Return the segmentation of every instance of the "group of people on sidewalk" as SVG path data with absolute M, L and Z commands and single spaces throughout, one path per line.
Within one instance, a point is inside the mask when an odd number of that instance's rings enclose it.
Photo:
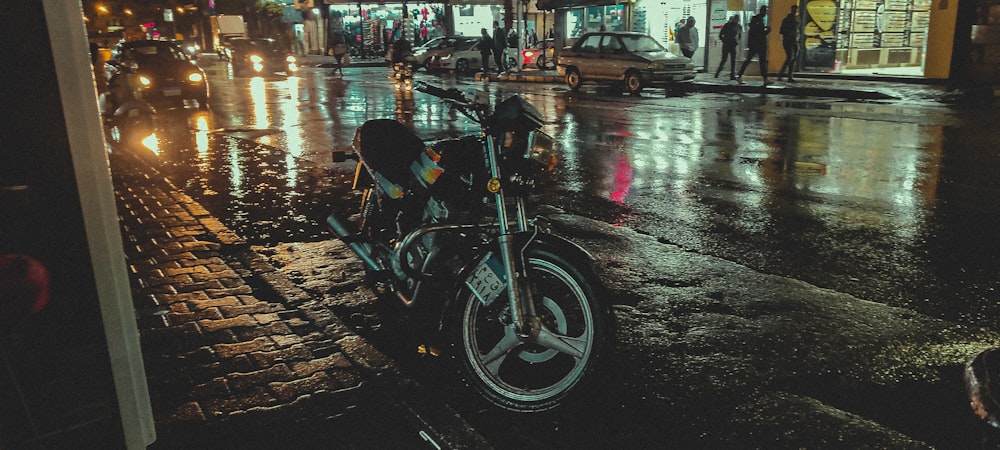
M 764 20 L 768 10 L 767 6 L 761 6 L 758 13 L 751 18 L 747 30 L 747 43 L 748 53 L 737 74 L 736 69 L 736 51 L 741 39 L 742 32 L 739 15 L 733 15 L 720 31 L 719 38 L 723 44 L 721 60 L 714 77 L 718 78 L 725 65 L 729 61 L 730 79 L 743 85 L 742 77 L 751 61 L 755 56 L 758 60 L 760 73 L 763 79 L 763 85 L 769 84 L 767 65 L 768 36 L 771 30 Z M 788 14 L 782 21 L 779 32 L 782 36 L 782 44 L 785 55 L 785 60 L 777 76 L 779 82 L 787 69 L 787 82 L 794 82 L 793 73 L 797 61 L 799 50 L 799 38 L 800 30 L 797 5 L 792 5 Z M 685 56 L 691 57 L 684 49 L 680 39 L 683 35 L 678 33 L 678 42 L 684 52 Z M 693 27 L 694 18 L 688 18 L 688 24 Z
M 489 62 L 491 53 L 495 63 L 497 72 L 502 73 L 510 69 L 506 64 L 506 54 L 508 46 L 517 47 L 516 42 L 512 44 L 510 35 L 500 26 L 498 21 L 493 21 L 493 34 L 491 36 L 486 28 L 481 28 L 481 34 L 482 40 L 479 48 L 482 65 L 482 73 L 489 73 Z

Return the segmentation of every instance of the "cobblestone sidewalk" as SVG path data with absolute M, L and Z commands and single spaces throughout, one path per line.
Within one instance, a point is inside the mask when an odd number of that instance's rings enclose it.
M 396 364 L 348 328 L 327 309 L 311 305 L 287 282 L 277 291 L 260 270 L 251 271 L 247 245 L 190 197 L 173 187 L 135 156 L 119 151 L 110 155 L 116 195 L 158 437 L 152 448 L 230 448 L 322 444 L 339 448 L 411 447 L 422 442 L 414 429 L 442 435 L 434 439 L 479 439 L 459 421 L 445 425 L 403 423 L 418 415 L 407 405 L 420 402 L 400 392 L 419 392 L 411 381 L 400 375 Z M 300 297 L 298 303 L 286 301 L 290 297 Z

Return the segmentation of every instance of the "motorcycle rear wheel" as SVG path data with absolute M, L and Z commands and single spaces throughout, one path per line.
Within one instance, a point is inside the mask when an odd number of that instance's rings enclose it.
M 544 411 L 558 406 L 574 393 L 582 391 L 597 377 L 599 365 L 609 350 L 612 331 L 610 310 L 596 298 L 593 283 L 597 280 L 591 272 L 580 270 L 557 254 L 533 248 L 526 255 L 535 290 L 536 311 L 545 327 L 578 353 L 574 355 L 519 339 L 511 322 L 506 292 L 500 294 L 495 301 L 486 306 L 471 292 L 464 293 L 458 344 L 466 381 L 490 402 L 502 408 L 518 412 Z

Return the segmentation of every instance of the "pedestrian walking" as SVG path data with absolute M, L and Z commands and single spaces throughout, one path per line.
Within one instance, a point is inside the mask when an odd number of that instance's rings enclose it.
M 331 39 L 333 44 L 332 50 L 332 54 L 337 63 L 334 72 L 339 73 L 342 77 L 343 73 L 344 59 L 348 52 L 346 32 L 338 31 L 331 35 Z
M 493 40 L 486 28 L 481 29 L 482 40 L 479 47 L 482 66 L 482 72 L 486 75 L 489 71 L 489 59 L 492 52 Z
M 493 50 L 498 73 L 501 73 L 505 71 L 504 55 L 506 54 L 507 40 L 507 35 L 504 29 L 500 27 L 498 22 L 494 20 L 493 41 L 494 45 Z
M 734 14 L 722 28 L 719 34 L 719 38 L 723 44 L 722 49 L 722 59 L 715 73 L 715 77 L 718 78 L 727 61 L 730 63 L 730 80 L 735 80 L 736 53 L 737 47 L 741 39 L 742 30 L 739 22 L 740 20 L 739 15 Z
M 786 57 L 785 61 L 778 73 L 777 78 L 779 82 L 787 66 L 788 71 L 787 78 L 787 82 L 795 82 L 793 75 L 799 52 L 799 32 L 798 5 L 792 5 L 789 13 L 783 20 L 778 32 L 782 35 L 782 44 Z
M 748 27 L 748 51 L 745 59 L 737 76 L 737 82 L 743 85 L 742 77 L 747 67 L 754 56 L 758 57 L 760 72 L 765 86 L 769 84 L 767 70 L 767 44 L 770 27 L 766 25 L 765 18 L 768 9 L 766 5 L 759 7 L 759 13 L 751 18 Z
M 685 24 L 678 31 L 676 35 L 676 41 L 683 55 L 688 58 L 692 58 L 698 47 L 699 38 L 697 29 L 695 27 L 695 19 L 693 16 L 689 16 Z

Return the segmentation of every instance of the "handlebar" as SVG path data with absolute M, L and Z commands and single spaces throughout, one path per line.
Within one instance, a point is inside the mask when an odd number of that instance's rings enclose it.
M 456 89 L 450 89 L 446 90 L 421 81 L 415 83 L 415 89 L 421 92 L 423 92 L 445 100 L 453 101 L 461 105 L 467 105 L 469 102 L 465 95 Z

